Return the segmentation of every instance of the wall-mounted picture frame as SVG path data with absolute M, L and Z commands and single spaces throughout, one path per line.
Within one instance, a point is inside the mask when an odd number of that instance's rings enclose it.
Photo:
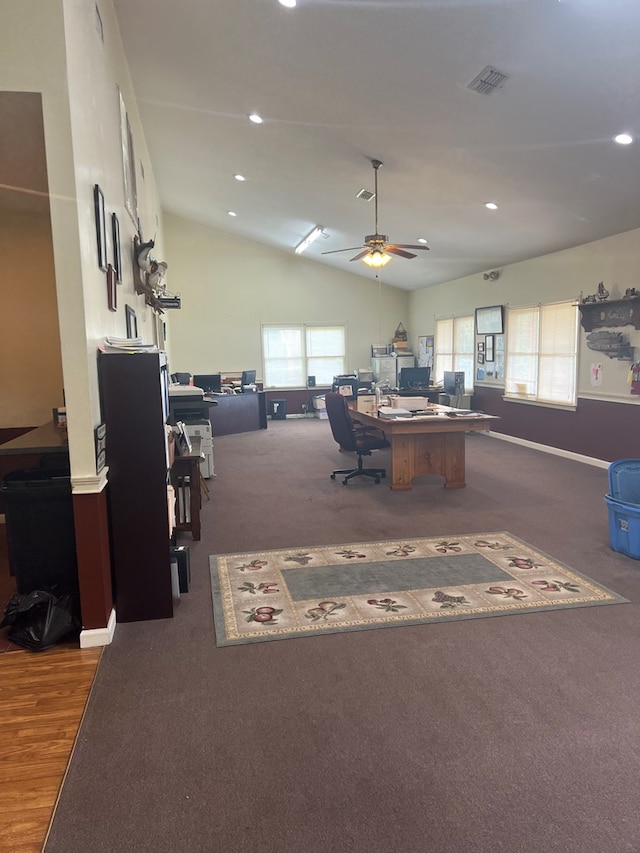
M 418 336 L 418 357 L 417 366 L 422 367 L 433 367 L 434 349 L 434 335 Z
M 128 303 L 125 307 L 126 335 L 129 339 L 138 337 L 137 317 L 135 312 Z
M 485 360 L 485 357 L 484 353 L 478 353 L 477 356 L 477 363 L 480 364 L 484 364 Z
M 120 236 L 119 221 L 116 213 L 112 211 L 111 218 L 113 249 L 113 265 L 116 272 L 116 279 L 118 283 L 122 283 L 122 260 L 120 240 Z
M 477 344 L 477 349 L 478 353 L 483 353 L 485 350 L 485 345 L 484 341 L 479 341 Z
M 97 247 L 98 267 L 103 270 L 107 271 L 107 253 L 106 230 L 105 207 L 105 201 L 103 192 L 99 185 L 95 183 L 94 188 L 94 204 Z
M 109 311 L 116 312 L 117 310 L 117 281 L 114 267 L 108 263 L 106 277 L 107 285 L 108 305 Z
M 129 118 L 125 103 L 121 92 L 119 91 L 122 154 L 123 162 L 123 178 L 124 184 L 125 206 L 134 224 L 139 231 L 138 207 L 134 144 Z
M 500 305 L 480 308 L 475 309 L 476 332 L 478 335 L 501 334 L 504 332 L 504 306 Z
M 485 357 L 487 362 L 494 362 L 494 335 L 486 335 L 485 340 Z

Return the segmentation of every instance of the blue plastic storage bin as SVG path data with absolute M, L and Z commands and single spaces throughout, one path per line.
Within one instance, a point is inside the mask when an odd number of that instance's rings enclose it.
M 625 504 L 640 505 L 640 459 L 619 459 L 611 463 L 608 470 L 609 484 L 609 496 L 614 500 Z
M 625 554 L 635 559 L 640 559 L 640 506 L 625 503 L 615 500 L 608 495 L 604 497 L 608 507 L 610 546 L 612 550 Z

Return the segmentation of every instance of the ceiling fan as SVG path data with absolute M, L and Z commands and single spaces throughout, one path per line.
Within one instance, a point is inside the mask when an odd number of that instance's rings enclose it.
M 417 257 L 414 253 L 406 250 L 429 250 L 428 246 L 422 245 L 388 243 L 388 235 L 378 234 L 378 189 L 377 185 L 378 169 L 383 165 L 380 160 L 372 159 L 371 161 L 375 178 L 374 196 L 375 204 L 375 233 L 365 236 L 362 246 L 330 251 L 321 253 L 324 255 L 361 249 L 350 261 L 361 260 L 371 267 L 383 267 L 391 260 L 393 255 L 411 259 Z

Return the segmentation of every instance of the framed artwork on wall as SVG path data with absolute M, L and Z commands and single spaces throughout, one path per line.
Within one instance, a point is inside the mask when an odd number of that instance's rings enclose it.
M 494 335 L 486 335 L 485 340 L 485 357 L 487 362 L 494 362 Z
M 122 94 L 119 92 L 122 153 L 125 205 L 135 227 L 139 230 L 137 189 L 134 144 L 129 118 Z
M 114 312 L 117 311 L 117 283 L 115 269 L 111 264 L 108 263 L 106 277 L 107 282 L 108 304 L 109 310 Z
M 98 264 L 99 268 L 106 271 L 107 267 L 107 254 L 106 231 L 105 208 L 105 201 L 103 192 L 99 185 L 95 183 L 94 188 L 94 203 Z
M 114 257 L 113 261 L 113 265 L 116 272 L 116 278 L 118 283 L 121 283 L 122 279 L 122 264 L 120 240 L 119 221 L 116 213 L 114 211 L 111 215 L 113 250 Z
M 134 311 L 129 304 L 125 305 L 126 333 L 127 338 L 138 338 L 137 317 L 135 311 Z
M 477 335 L 503 334 L 504 330 L 504 306 L 499 305 L 487 307 L 479 308 L 475 309 L 476 331 Z
M 418 359 L 417 366 L 422 367 L 433 367 L 434 345 L 434 335 L 418 336 Z

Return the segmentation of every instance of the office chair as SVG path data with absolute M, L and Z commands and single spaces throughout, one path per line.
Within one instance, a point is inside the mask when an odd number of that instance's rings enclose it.
M 351 419 L 346 396 L 333 392 L 327 392 L 325 396 L 326 409 L 333 437 L 342 449 L 355 452 L 357 456 L 357 468 L 336 470 L 330 475 L 331 479 L 335 479 L 337 474 L 345 475 L 342 481 L 343 486 L 348 484 L 349 480 L 357 476 L 363 475 L 373 478 L 376 483 L 380 483 L 380 479 L 386 476 L 386 470 L 382 468 L 364 468 L 362 459 L 374 450 L 390 447 L 390 443 L 380 428 L 363 426 L 358 420 Z

